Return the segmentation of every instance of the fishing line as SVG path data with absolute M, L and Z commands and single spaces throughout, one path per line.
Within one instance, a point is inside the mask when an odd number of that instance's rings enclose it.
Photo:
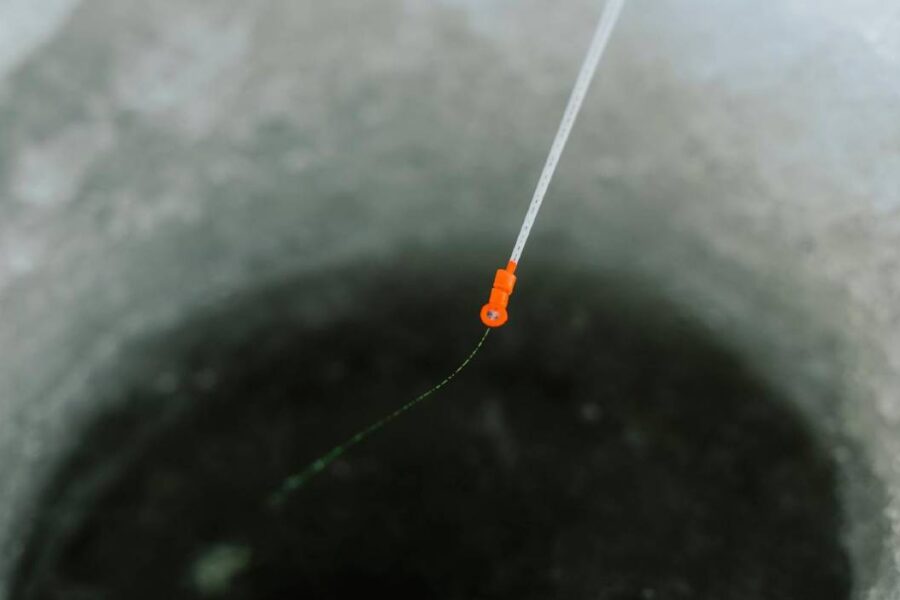
M 274 506 L 280 506 L 292 492 L 302 487 L 350 449 L 431 396 L 447 385 L 461 372 L 469 365 L 481 349 L 491 330 L 487 328 L 474 348 L 458 367 L 439 383 L 392 412 L 357 433 L 318 458 L 312 462 L 302 470 L 286 478 L 278 489 L 270 498 L 270 504 Z

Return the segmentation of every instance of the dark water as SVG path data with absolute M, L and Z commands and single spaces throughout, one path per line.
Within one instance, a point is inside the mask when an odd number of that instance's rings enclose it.
M 452 386 L 352 452 L 292 498 L 280 513 L 264 509 L 264 500 L 284 476 L 446 375 L 479 339 L 477 312 L 491 275 L 480 266 L 432 277 L 426 269 L 384 269 L 374 265 L 358 272 L 298 280 L 227 302 L 139 350 L 170 371 L 164 378 L 133 375 L 121 409 L 98 420 L 49 490 L 15 588 L 14 599 L 251 599 L 371 597 L 433 599 L 847 599 L 850 583 L 848 560 L 839 544 L 840 508 L 835 497 L 834 467 L 787 404 L 698 328 L 638 288 L 612 278 L 594 280 L 593 288 L 572 287 L 586 275 L 528 264 L 513 303 L 511 325 L 491 336 L 478 359 Z M 325 324 L 330 305 L 351 306 L 346 316 Z

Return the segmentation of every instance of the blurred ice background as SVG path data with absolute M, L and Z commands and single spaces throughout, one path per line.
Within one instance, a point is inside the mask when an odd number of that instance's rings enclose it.
M 476 0 L 354 2 L 198 0 L 0 0 L 0 473 L 0 587 L 19 553 L 32 499 L 80 420 L 99 409 L 89 401 L 100 371 L 113 362 L 123 345 L 225 295 L 291 273 L 392 253 L 404 243 L 439 248 L 461 237 L 497 240 L 497 257 L 506 253 L 600 6 L 594 1 Z M 900 596 L 900 5 L 879 0 L 662 2 L 631 1 L 539 223 L 545 240 L 564 239 L 571 260 L 641 274 L 708 324 L 790 395 L 835 448 L 850 518 L 846 536 L 858 571 L 856 598 L 885 600 Z M 823 388 L 840 390 L 840 403 L 819 402 Z M 855 474 L 859 463 L 873 470 L 881 486 Z M 858 457 L 844 439 L 863 446 Z

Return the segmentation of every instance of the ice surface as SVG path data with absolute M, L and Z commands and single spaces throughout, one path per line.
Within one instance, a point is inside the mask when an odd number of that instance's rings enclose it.
M 235 292 L 290 274 L 379 256 L 389 262 L 403 247 L 447 248 L 447 264 L 461 246 L 484 244 L 486 277 L 511 242 L 600 7 L 595 2 L 432 2 L 389 1 L 374 3 L 101 0 L 26 2 L 0 2 L 0 470 L 0 586 L 20 548 L 31 499 L 82 421 L 95 412 L 110 370 L 127 345 Z M 557 252 L 567 261 L 636 274 L 698 317 L 787 393 L 826 437 L 845 466 L 843 491 L 849 515 L 847 537 L 857 568 L 857 599 L 888 600 L 900 592 L 900 289 L 900 9 L 890 2 L 837 0 L 781 2 L 630 2 L 565 157 L 529 252 Z M 889 498 L 856 471 L 860 461 L 874 468 Z M 331 309 L 346 307 L 354 298 L 337 296 Z

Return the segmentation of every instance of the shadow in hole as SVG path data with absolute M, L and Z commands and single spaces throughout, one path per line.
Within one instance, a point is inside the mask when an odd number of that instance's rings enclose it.
M 195 319 L 144 349 L 170 360 L 174 384 L 163 390 L 135 382 L 124 394 L 120 409 L 99 419 L 49 491 L 14 588 L 13 598 L 187 599 L 354 598 L 366 593 L 398 598 L 623 599 L 669 598 L 830 600 L 849 597 L 849 565 L 839 542 L 840 508 L 836 500 L 834 466 L 787 404 L 690 322 L 626 281 L 604 280 L 574 296 L 570 283 L 587 275 L 530 264 L 528 294 L 517 298 L 510 326 L 490 337 L 480 357 L 451 387 L 359 448 L 291 497 L 281 513 L 262 508 L 266 497 L 286 475 L 445 375 L 478 340 L 475 299 L 483 294 L 483 268 L 462 269 L 433 288 L 423 284 L 427 265 L 389 272 L 372 267 L 335 275 L 310 277 L 248 296 Z M 353 308 L 327 323 L 328 305 L 348 300 Z

